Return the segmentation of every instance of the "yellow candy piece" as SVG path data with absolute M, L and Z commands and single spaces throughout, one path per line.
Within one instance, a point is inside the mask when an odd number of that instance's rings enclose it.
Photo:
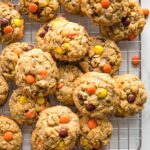
M 64 148 L 65 146 L 64 140 L 63 142 L 62 140 L 59 144 L 59 148 Z
M 40 105 L 44 104 L 45 103 L 45 99 L 42 97 L 40 97 L 37 99 L 37 103 Z
M 40 8 L 41 7 L 46 7 L 48 4 L 47 0 L 38 0 Z
M 82 140 L 82 145 L 84 146 L 88 146 L 88 141 L 85 139 Z
M 103 88 L 99 89 L 98 97 L 101 98 L 105 98 L 107 95 L 107 90 Z
M 64 47 L 66 48 L 70 46 L 70 44 L 66 43 L 64 43 L 63 46 Z
M 23 96 L 20 96 L 19 98 L 19 102 L 23 105 L 25 105 L 28 101 L 27 97 Z
M 15 26 L 20 27 L 22 26 L 23 22 L 21 19 L 14 19 L 13 21 L 15 25 Z
M 96 54 L 99 54 L 103 53 L 104 49 L 103 47 L 99 45 L 95 45 L 94 48 L 94 50 Z
M 57 55 L 58 54 L 60 54 L 61 55 L 65 53 L 65 51 L 61 48 L 60 47 L 56 48 Z

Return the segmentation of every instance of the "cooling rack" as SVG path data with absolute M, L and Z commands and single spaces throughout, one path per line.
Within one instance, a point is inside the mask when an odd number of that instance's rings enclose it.
M 106 147 L 102 149 L 105 150 L 139 150 L 141 146 L 142 138 L 142 116 L 143 115 L 139 114 L 135 116 L 122 119 L 123 118 L 116 118 L 114 117 L 109 119 L 112 121 L 113 127 L 113 135 L 110 144 Z M 141 57 L 141 37 L 139 36 L 138 38 L 133 41 L 124 41 L 119 43 L 118 45 L 120 48 L 122 52 L 123 59 L 122 64 L 117 74 L 121 74 L 130 73 L 134 74 L 140 77 L 141 79 L 141 64 L 137 67 L 133 67 L 131 63 L 132 56 L 137 55 Z M 57 14 L 60 14 L 64 16 L 71 21 L 76 22 L 84 26 L 90 35 L 100 35 L 99 30 L 99 28 L 92 23 L 91 23 L 87 17 L 83 17 L 72 15 L 69 14 L 65 12 L 61 6 Z M 35 36 L 37 29 L 42 25 L 39 23 L 37 23 L 31 20 L 25 16 L 22 16 L 26 19 L 25 24 L 25 33 L 24 38 L 22 41 L 28 42 L 35 43 Z M 30 140 L 31 132 L 33 127 L 23 126 L 22 125 L 23 137 L 23 142 L 22 149 L 20 150 L 31 150 Z M 0 108 L 0 114 L 7 115 L 9 115 L 8 105 L 8 101 L 4 106 Z M 9 95 L 8 100 L 12 92 L 12 90 L 16 88 L 16 86 L 14 83 L 10 82 L 9 84 L 11 89 Z M 17 4 L 18 0 L 11 0 L 16 6 L 17 8 Z M 0 52 L 2 51 L 3 45 L 0 45 Z M 82 149 L 77 147 L 73 149 L 76 150 L 80 150 Z M 53 100 L 51 104 L 54 104 Z

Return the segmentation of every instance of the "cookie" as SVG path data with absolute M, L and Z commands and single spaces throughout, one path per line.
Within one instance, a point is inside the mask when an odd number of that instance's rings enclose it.
M 88 0 L 82 0 L 81 3 L 81 10 L 95 23 L 99 25 L 99 24 L 107 26 L 113 25 L 113 24 L 121 21 L 122 17 L 124 17 L 127 13 L 127 0 L 112 0 L 114 1 L 108 0 L 102 0 L 98 1 Z
M 72 93 L 73 95 L 74 86 L 74 82 L 76 78 L 82 75 L 82 73 L 78 67 L 71 65 L 67 65 L 59 67 L 60 76 L 60 80 L 59 78 L 56 94 L 56 97 L 58 101 L 67 105 L 74 105 L 73 98 L 71 97 L 73 97 Z
M 24 92 L 25 91 L 21 88 L 16 89 L 18 90 L 13 91 L 13 92 L 10 98 L 9 103 L 9 108 L 11 116 L 17 123 L 21 125 L 24 124 L 31 125 L 35 123 L 36 122 L 40 112 L 49 107 L 50 106 L 49 102 L 48 102 L 46 97 L 42 97 L 32 98 Z
M 36 46 L 42 49 L 51 53 L 57 60 L 62 61 L 67 61 L 71 62 L 80 60 L 82 58 L 86 55 L 88 47 L 88 39 L 89 37 L 84 27 L 76 23 L 70 22 L 64 18 L 63 17 L 59 17 L 57 18 L 45 25 L 40 28 L 37 33 L 36 38 Z
M 120 94 L 119 90 L 116 85 L 113 79 L 107 74 L 100 73 L 94 72 L 90 72 L 76 79 L 75 83 L 75 87 L 76 87 L 73 93 L 73 98 L 75 105 L 77 108 L 81 113 L 81 114 L 86 115 L 93 117 L 102 118 L 107 115 L 112 113 L 116 111 L 116 107 L 115 107 L 118 103 Z
M 97 37 L 98 38 L 94 37 L 90 38 L 90 47 L 88 50 L 88 54 L 79 62 L 80 66 L 84 72 L 89 72 L 91 71 L 108 73 L 112 75 L 113 74 L 117 71 L 118 71 L 121 63 L 122 58 L 120 49 L 118 47 L 114 42 L 108 39 Z
M 80 147 L 84 148 L 86 150 L 91 150 L 95 149 L 96 150 L 100 149 L 105 146 L 109 144 L 112 134 L 113 130 L 112 123 L 105 119 L 99 119 L 91 118 L 87 116 L 82 116 L 82 114 L 79 118 L 80 126 L 80 131 L 81 129 L 79 140 L 78 142 Z
M 58 9 L 59 5 L 58 1 L 56 0 L 19 0 L 19 8 L 20 12 L 25 14 L 29 16 L 32 19 L 36 21 L 41 21 L 39 22 L 46 21 L 47 21 L 53 18 Z
M 120 95 L 119 106 L 118 104 L 117 110 L 115 114 L 117 116 L 121 117 L 132 116 L 138 113 L 143 110 L 144 106 L 145 101 L 146 103 L 147 97 L 147 93 L 144 87 L 144 85 L 137 76 L 130 74 L 126 74 L 122 75 L 116 76 L 114 78 L 116 82 L 121 94 Z
M 141 8 L 139 5 L 139 3 L 133 0 L 129 0 L 129 4 L 128 4 L 129 9 L 128 13 L 125 17 L 124 16 L 120 22 L 108 27 L 104 26 L 100 26 L 100 28 L 102 35 L 117 42 L 119 41 L 126 40 L 132 40 L 136 38 L 142 31 L 146 22 Z
M 0 15 L 1 13 L 0 20 L 0 27 L 1 25 L 0 32 L 0 43 L 4 44 L 8 44 L 12 42 L 16 41 L 22 38 L 23 37 L 24 27 L 24 20 L 18 12 L 19 11 L 15 10 L 13 6 L 9 6 L 8 4 L 1 2 L 0 3 Z
M 1 61 L 2 75 L 7 79 L 9 79 L 14 80 L 15 76 L 15 67 L 19 58 L 20 58 L 20 55 L 34 48 L 34 46 L 28 43 L 20 42 L 16 42 L 18 43 L 13 43 L 9 45 L 4 48 L 0 57 Z
M 6 102 L 8 94 L 8 92 L 9 88 L 7 83 L 3 77 L 3 76 L 0 75 L 0 90 L 1 88 L 0 93 L 0 105 L 2 105 Z
M 21 55 L 20 59 L 19 59 L 15 68 L 16 76 L 15 75 L 16 83 L 19 87 L 23 87 L 26 91 L 30 95 L 33 97 L 43 96 L 47 96 L 48 94 L 52 94 L 55 92 L 57 84 L 57 79 L 58 81 L 59 73 L 56 64 L 50 54 L 42 51 L 42 50 L 36 48 L 32 49 L 32 50 Z
M 77 137 L 79 133 L 79 119 L 77 115 L 73 113 L 70 109 L 64 106 L 55 106 L 42 111 L 37 122 L 36 127 L 32 134 L 31 141 L 32 146 L 33 150 L 43 150 L 47 149 L 51 150 L 55 149 L 56 150 L 68 150 L 72 149 L 75 144 Z
M 0 116 L 0 140 L 1 138 L 0 143 L 0 149 L 3 150 L 20 150 L 22 143 L 22 133 L 18 125 L 12 120 L 4 116 Z

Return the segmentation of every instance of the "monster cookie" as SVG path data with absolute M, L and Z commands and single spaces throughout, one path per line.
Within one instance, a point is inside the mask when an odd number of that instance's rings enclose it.
M 19 58 L 20 58 L 20 55 L 27 51 L 28 51 L 34 48 L 33 44 L 32 46 L 31 44 L 18 42 L 19 43 L 14 43 L 9 45 L 4 48 L 0 57 L 1 59 L 1 64 L 2 72 L 3 76 L 7 79 L 11 79 L 14 80 L 15 76 L 15 67 Z
M 65 19 L 61 17 L 58 17 L 46 25 L 42 26 L 37 33 L 36 39 L 37 43 L 36 41 L 37 48 L 38 47 L 46 51 L 49 51 L 57 60 L 64 61 L 75 61 L 79 60 L 84 57 L 87 52 L 88 46 L 88 39 L 89 37 L 83 26 L 80 25 L 76 23 L 70 22 Z
M 28 16 L 36 21 L 47 21 L 54 17 L 55 14 L 58 9 L 59 5 L 58 1 L 56 0 L 20 0 L 19 3 L 19 8 L 21 13 L 24 13 L 28 15 Z
M 142 31 L 146 22 L 145 23 L 145 19 L 142 10 L 137 2 L 133 0 L 129 0 L 129 11 L 127 15 L 126 16 L 122 18 L 122 21 L 113 25 L 108 27 L 104 26 L 100 26 L 100 28 L 102 35 L 106 37 L 115 41 L 128 40 L 132 40 L 136 38 Z
M 59 77 L 59 73 L 56 64 L 50 54 L 42 51 L 42 50 L 35 48 L 30 51 L 23 54 L 21 56 L 17 63 L 15 70 L 16 74 L 16 84 L 19 86 L 24 88 L 29 95 L 34 96 L 45 96 L 49 94 L 53 94 L 55 92 L 58 78 Z
M 8 4 L 1 2 L 0 3 L 0 15 L 1 13 L 0 18 L 0 43 L 2 43 L 7 44 L 15 41 L 21 39 L 23 35 L 24 25 L 24 21 L 20 15 L 14 8 L 13 6 L 9 6 Z
M 102 72 L 112 74 L 116 72 L 119 68 L 121 63 L 121 54 L 120 50 L 114 42 L 110 40 L 102 38 L 90 38 L 90 49 L 89 47 L 87 56 L 80 61 L 80 66 L 84 72 L 94 71 L 98 72 Z
M 60 76 L 60 80 L 59 78 L 56 94 L 57 100 L 58 100 L 63 103 L 68 105 L 72 105 L 74 104 L 73 100 L 72 95 L 74 89 L 74 85 L 73 84 L 75 79 L 80 76 L 82 75 L 82 73 L 76 66 L 70 65 L 65 65 L 67 66 L 63 66 L 59 67 Z
M 91 118 L 87 116 L 80 116 L 79 121 L 80 119 L 80 131 L 81 129 L 80 137 L 78 142 L 80 147 L 84 148 L 86 150 L 96 150 L 100 149 L 108 144 L 110 141 L 112 133 L 112 124 L 108 121 L 105 119 L 101 120 L 99 119 L 97 120 L 93 118 Z
M 115 84 L 114 80 L 107 74 L 105 74 L 93 72 L 94 73 L 88 73 L 78 78 L 75 82 L 75 87 L 76 87 L 73 93 L 73 99 L 76 106 L 79 111 L 84 115 L 88 115 L 92 117 L 98 117 L 100 118 L 106 115 L 116 111 L 115 108 L 116 110 L 115 106 L 118 104 L 119 98 L 119 94 L 120 94 L 119 90 Z
M 48 101 L 46 97 L 42 97 L 32 98 L 26 94 L 26 93 L 22 88 L 18 88 L 20 89 L 15 90 L 12 95 L 9 101 L 9 108 L 11 115 L 12 118 L 18 123 L 22 125 L 23 124 L 27 124 L 31 125 L 31 124 L 35 123 L 38 117 L 39 113 L 45 109 L 50 106 Z
M 131 116 L 136 114 L 140 112 L 144 107 L 144 103 L 146 102 L 147 98 L 147 94 L 143 84 L 137 76 L 130 74 L 126 74 L 122 75 L 116 76 L 114 78 L 116 81 L 117 85 L 119 88 L 121 93 L 120 98 L 119 104 L 117 108 L 117 110 L 115 114 L 117 116 L 125 117 L 127 116 Z
M 6 101 L 8 93 L 8 85 L 4 78 L 2 78 L 4 77 L 0 75 L 0 105 L 3 105 Z
M 94 22 L 98 24 L 102 24 L 106 26 L 109 26 L 113 24 L 121 21 L 122 17 L 124 17 L 127 13 L 127 0 L 102 0 L 98 1 L 88 0 L 82 0 L 81 3 L 81 10 Z
M 33 150 L 71 150 L 75 144 L 76 141 L 79 133 L 79 119 L 76 114 L 73 113 L 69 108 L 62 106 L 57 106 L 46 109 L 42 112 L 41 113 L 37 122 L 36 127 L 32 134 L 31 141 L 32 146 Z
M 22 142 L 22 134 L 20 129 L 18 125 L 12 120 L 6 117 L 2 116 L 0 116 L 0 140 L 1 138 L 0 143 L 0 150 L 20 150 Z

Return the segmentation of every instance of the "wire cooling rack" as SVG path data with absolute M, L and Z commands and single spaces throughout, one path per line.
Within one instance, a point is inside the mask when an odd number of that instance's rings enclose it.
M 141 131 L 142 133 L 142 118 L 141 114 L 139 114 L 135 116 L 122 119 L 123 118 L 116 118 L 114 117 L 109 119 L 112 121 L 114 130 L 113 131 L 113 135 L 110 144 L 106 147 L 102 149 L 105 150 L 139 150 L 141 146 L 142 138 Z M 139 37 L 133 41 L 127 41 L 121 42 L 117 45 L 121 48 L 123 59 L 120 69 L 117 74 L 121 74 L 130 73 L 137 75 L 141 78 L 141 64 L 137 67 L 133 67 L 131 63 L 132 56 L 137 55 L 141 57 L 141 38 Z M 90 35 L 94 35 L 95 36 L 100 34 L 99 32 L 99 28 L 92 23 L 91 23 L 87 17 L 82 17 L 68 14 L 60 7 L 58 14 L 60 14 L 64 16 L 71 21 L 76 22 L 84 26 Z M 37 30 L 40 26 L 42 24 L 34 22 L 25 16 L 24 17 L 26 26 L 24 38 L 22 41 L 28 42 L 35 43 L 35 35 Z M 22 150 L 31 150 L 30 139 L 32 128 L 33 127 L 22 126 L 23 136 L 23 141 Z M 7 115 L 9 115 L 8 105 L 8 101 L 4 106 L 0 108 L 0 114 Z M 11 81 L 9 84 L 11 89 L 9 95 L 8 100 L 13 90 L 17 87 Z M 12 0 L 13 4 L 17 6 L 18 0 Z M 2 51 L 3 45 L 0 45 L 0 51 Z M 73 150 L 81 150 L 80 148 L 76 148 Z

